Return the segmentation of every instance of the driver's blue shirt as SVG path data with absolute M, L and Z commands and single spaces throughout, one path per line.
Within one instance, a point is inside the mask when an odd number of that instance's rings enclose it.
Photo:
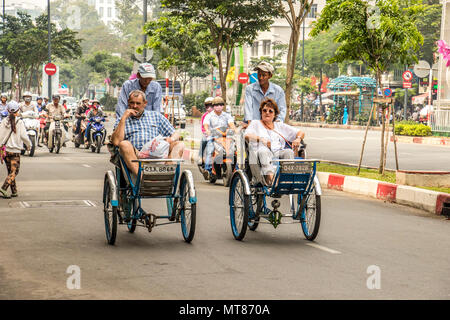
M 251 84 L 246 87 L 245 96 L 244 116 L 244 120 L 260 120 L 261 116 L 259 111 L 260 105 L 262 100 L 266 98 L 272 98 L 277 104 L 278 108 L 280 112 L 276 120 L 284 121 L 286 114 L 286 108 L 285 94 L 283 89 L 279 86 L 269 81 L 269 87 L 266 93 L 264 94 L 258 82 L 254 82 L 256 83 Z
M 132 80 L 128 80 L 123 83 L 118 100 L 118 103 L 116 107 L 116 118 L 120 118 L 125 111 L 128 107 L 128 102 L 129 94 L 134 90 L 142 90 L 138 79 L 134 79 Z M 147 102 L 146 110 L 160 112 L 162 97 L 162 88 L 160 84 L 156 81 L 151 81 L 146 89 L 145 94 Z
M 138 150 L 141 150 L 144 145 L 159 135 L 166 137 L 171 136 L 175 131 L 174 127 L 170 123 L 160 112 L 151 111 L 145 110 L 140 118 L 136 118 L 128 117 L 125 124 L 124 139 L 130 141 L 133 146 Z M 114 128 L 115 130 L 121 118 L 117 118 Z

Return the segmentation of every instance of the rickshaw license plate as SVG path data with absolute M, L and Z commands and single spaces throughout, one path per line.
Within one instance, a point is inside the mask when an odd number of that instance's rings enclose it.
M 175 172 L 176 167 L 171 165 L 149 165 L 145 164 L 144 166 L 143 164 L 143 170 L 144 174 L 161 175 L 172 174 L 176 173 Z
M 282 164 L 282 172 L 285 173 L 307 173 L 311 172 L 311 164 L 309 163 L 293 163 L 289 164 Z

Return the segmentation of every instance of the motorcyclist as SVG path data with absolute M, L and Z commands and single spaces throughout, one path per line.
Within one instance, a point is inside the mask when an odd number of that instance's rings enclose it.
M 52 103 L 51 103 L 47 105 L 48 119 L 45 129 L 47 137 L 47 143 L 51 149 L 50 142 L 51 144 L 53 140 L 52 140 L 54 128 L 54 123 L 53 119 L 56 115 L 60 115 L 63 118 L 69 117 L 69 116 L 65 114 L 65 110 L 63 106 L 60 103 L 59 105 L 60 97 L 58 94 L 56 94 L 52 96 Z M 65 123 L 64 128 L 67 132 L 67 128 Z
M 100 104 L 98 100 L 94 99 L 90 102 L 92 103 L 88 112 L 87 113 L 87 118 L 88 120 L 94 117 L 104 117 L 102 110 L 99 108 Z M 88 145 L 91 143 L 89 133 L 91 128 L 91 124 L 92 123 L 88 122 L 85 132 L 85 144 Z
M 87 98 L 83 98 L 85 99 L 82 99 L 81 103 L 77 108 L 75 114 L 75 118 L 77 119 L 76 126 L 75 134 L 76 134 L 80 133 L 80 129 L 82 120 L 86 118 L 86 112 L 88 111 L 89 107 L 89 99 Z
M 36 102 L 36 106 L 38 110 L 38 112 L 41 112 L 42 111 L 44 107 L 43 102 L 43 98 L 40 96 L 38 96 Z
M 211 174 L 212 166 L 212 156 L 214 149 L 213 138 L 219 136 L 223 135 L 212 129 L 216 129 L 222 127 L 227 127 L 233 130 L 236 130 L 233 117 L 229 114 L 223 111 L 225 104 L 224 100 L 220 97 L 215 97 L 212 103 L 214 111 L 209 113 L 205 118 L 203 123 L 207 137 L 208 142 L 206 148 L 205 170 Z
M 32 101 L 32 96 L 31 92 L 27 91 L 22 95 L 24 101 L 19 104 L 19 109 L 21 114 L 27 111 L 33 111 L 37 116 L 39 113 L 39 111 L 37 107 Z
M 207 138 L 205 129 L 203 124 L 205 119 L 208 114 L 214 110 L 212 104 L 212 103 L 214 99 L 213 97 L 207 97 L 204 102 L 205 108 L 205 112 L 202 116 L 201 120 L 199 121 L 201 122 L 202 138 L 199 150 L 199 162 L 200 166 L 203 162 L 203 154 L 207 144 Z
M 8 98 L 6 93 L 1 93 L 0 100 L 0 113 L 4 112 L 5 110 L 7 113 L 7 102 Z
M 46 109 L 46 107 L 49 103 L 48 100 L 49 102 L 49 98 L 45 96 L 43 97 L 44 103 L 43 101 L 43 105 Z

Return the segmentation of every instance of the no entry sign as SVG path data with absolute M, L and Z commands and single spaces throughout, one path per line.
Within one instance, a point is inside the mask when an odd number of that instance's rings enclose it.
M 248 82 L 249 78 L 248 74 L 246 73 L 240 73 L 238 77 L 238 81 L 242 84 L 244 84 Z
M 57 70 L 57 69 L 56 65 L 52 63 L 49 63 L 45 65 L 44 70 L 47 75 L 51 76 L 55 74 Z

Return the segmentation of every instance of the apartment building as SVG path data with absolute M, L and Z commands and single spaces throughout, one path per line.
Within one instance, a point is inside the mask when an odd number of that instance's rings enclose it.
M 116 11 L 115 0 L 88 0 L 88 4 L 94 6 L 98 14 L 100 20 L 102 20 L 104 24 L 110 27 L 111 28 L 113 28 L 112 23 L 113 25 L 113 22 L 117 21 L 117 16 L 118 12 Z

